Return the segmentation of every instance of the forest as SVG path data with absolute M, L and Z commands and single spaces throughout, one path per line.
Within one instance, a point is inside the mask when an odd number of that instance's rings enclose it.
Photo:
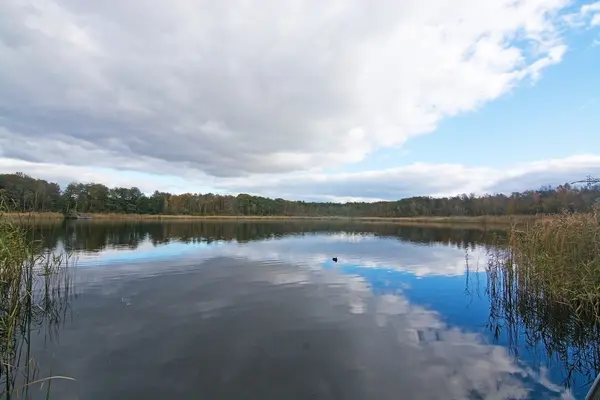
M 246 194 L 230 195 L 190 193 L 174 194 L 156 191 L 150 197 L 135 187 L 130 188 L 120 187 L 110 188 L 100 183 L 70 183 L 63 189 L 56 183 L 34 178 L 21 173 L 0 174 L 0 196 L 5 207 L 14 212 L 58 212 L 150 214 L 210 216 L 319 216 L 352 217 L 438 217 L 457 216 L 464 217 L 490 215 L 498 216 L 509 215 L 556 214 L 566 210 L 572 212 L 589 211 L 591 206 L 600 200 L 600 184 L 574 185 L 568 183 L 554 187 L 542 187 L 538 189 L 508 194 L 491 194 L 480 196 L 469 194 L 438 198 L 423 196 L 400 199 L 396 201 L 336 203 L 332 202 L 317 202 L 291 201 L 280 198 L 273 199 Z

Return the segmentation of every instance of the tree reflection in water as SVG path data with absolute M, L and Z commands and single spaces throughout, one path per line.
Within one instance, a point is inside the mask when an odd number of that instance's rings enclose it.
M 504 234 L 501 230 L 490 231 L 477 226 L 449 226 L 445 224 L 428 227 L 404 226 L 396 224 L 366 223 L 339 221 L 262 221 L 258 223 L 249 221 L 179 221 L 175 220 L 166 222 L 144 221 L 79 221 L 75 220 L 57 224 L 37 225 L 32 234 L 44 241 L 45 247 L 52 249 L 63 246 L 75 251 L 97 252 L 109 248 L 124 248 L 135 249 L 147 239 L 154 245 L 164 244 L 174 242 L 189 243 L 223 241 L 235 241 L 240 243 L 294 235 L 327 234 L 336 234 L 345 232 L 364 233 L 384 237 L 394 237 L 400 240 L 424 244 L 446 244 L 466 249 L 491 242 L 495 238 Z

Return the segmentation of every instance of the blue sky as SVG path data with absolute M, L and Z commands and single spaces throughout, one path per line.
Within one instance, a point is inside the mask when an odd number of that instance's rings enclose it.
M 422 2 L 378 0 L 370 6 L 361 1 L 332 0 L 324 6 L 315 0 L 271 2 L 256 0 L 236 9 L 205 0 L 184 0 L 172 5 L 143 1 L 90 3 L 82 0 L 31 0 L 0 3 L 0 172 L 20 171 L 64 184 L 73 181 L 96 181 L 112 186 L 136 186 L 145 191 L 248 193 L 295 199 L 338 201 L 394 199 L 416 195 L 445 195 L 523 190 L 600 174 L 600 2 L 556 0 L 490 1 L 466 0 L 450 8 L 444 0 Z
M 576 154 L 583 154 L 600 147 L 600 47 L 591 47 L 592 34 L 584 35 L 574 35 L 568 39 L 572 47 L 561 63 L 548 69 L 539 81 L 531 85 L 522 85 L 509 94 L 485 106 L 476 112 L 445 120 L 433 134 L 417 138 L 406 146 L 410 154 L 421 154 L 421 161 L 434 162 L 438 161 L 462 163 L 470 165 L 485 165 L 502 167 L 519 162 L 526 162 L 546 158 L 561 158 Z
M 538 81 L 522 84 L 511 92 L 475 111 L 443 120 L 434 132 L 414 138 L 398 148 L 379 150 L 363 161 L 347 167 L 350 172 L 367 169 L 391 168 L 398 165 L 418 162 L 437 163 L 455 163 L 472 166 L 504 167 L 519 163 L 551 158 L 564 158 L 576 154 L 596 153 L 595 149 L 600 149 L 600 45 L 594 43 L 600 34 L 598 28 L 583 32 L 573 32 L 566 36 L 570 47 L 562 62 L 547 69 Z

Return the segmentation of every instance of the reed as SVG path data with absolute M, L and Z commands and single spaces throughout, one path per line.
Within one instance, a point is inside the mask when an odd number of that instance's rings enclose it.
M 595 208 L 588 213 L 562 214 L 527 224 L 513 225 L 505 242 L 499 243 L 489 251 L 487 270 L 488 275 L 486 292 L 490 298 L 490 327 L 497 336 L 503 329 L 510 343 L 517 343 L 521 337 L 533 348 L 538 344 L 543 343 L 549 354 L 564 365 L 566 373 L 565 384 L 570 382 L 573 372 L 577 371 L 592 381 L 600 370 L 600 208 Z
M 39 370 L 32 356 L 30 347 L 32 330 L 47 328 L 49 333 L 64 317 L 68 303 L 70 287 L 69 276 L 66 270 L 69 264 L 69 253 L 53 253 L 43 249 L 38 241 L 34 241 L 22 225 L 0 215 L 0 398 L 29 398 L 29 388 L 34 385 L 46 383 L 49 391 L 49 380 L 71 378 L 55 376 L 41 378 L 37 375 Z
M 511 229 L 508 244 L 510 250 L 506 261 L 518 267 L 519 278 L 528 290 L 555 302 L 571 307 L 575 313 L 592 312 L 596 318 L 600 319 L 600 208 L 596 207 L 589 213 L 562 214 L 550 219 L 538 221 Z

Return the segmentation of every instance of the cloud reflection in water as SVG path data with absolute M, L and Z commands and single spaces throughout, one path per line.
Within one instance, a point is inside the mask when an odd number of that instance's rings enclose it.
M 399 284 L 393 294 L 376 295 L 365 277 L 342 273 L 345 265 L 398 270 L 421 276 L 455 276 L 464 274 L 464 251 L 442 245 L 424 246 L 366 235 L 307 235 L 257 242 L 181 247 L 176 243 L 152 248 L 144 246 L 135 254 L 146 262 L 131 263 L 132 255 L 122 255 L 119 264 L 119 252 L 100 254 L 95 260 L 114 263 L 108 267 L 88 268 L 82 274 L 82 298 L 80 312 L 86 325 L 78 330 L 66 330 L 62 343 L 70 343 L 62 357 L 96 350 L 88 357 L 80 357 L 69 367 L 93 387 L 98 376 L 113 383 L 94 389 L 103 396 L 115 396 L 114 390 L 125 385 L 133 394 L 156 398 L 174 384 L 185 397 L 193 392 L 221 398 L 253 392 L 252 398 L 302 398 L 309 395 L 315 398 L 376 399 L 396 399 L 400 396 L 415 399 L 449 398 L 468 399 L 572 398 L 571 393 L 550 382 L 544 370 L 538 371 L 515 362 L 504 347 L 488 343 L 482 335 L 447 324 L 439 313 L 409 301 Z M 98 367 L 106 364 L 107 354 L 128 354 L 133 360 L 119 359 L 110 372 Z M 159 375 L 166 366 L 172 370 L 174 382 L 160 383 Z M 154 383 L 152 391 L 136 380 L 133 369 Z M 111 299 L 131 299 L 130 307 L 121 308 Z M 484 257 L 484 250 L 475 248 L 470 257 Z M 149 347 L 160 357 L 153 359 L 144 354 Z M 330 261 L 332 255 L 339 256 L 341 267 L 335 266 Z

